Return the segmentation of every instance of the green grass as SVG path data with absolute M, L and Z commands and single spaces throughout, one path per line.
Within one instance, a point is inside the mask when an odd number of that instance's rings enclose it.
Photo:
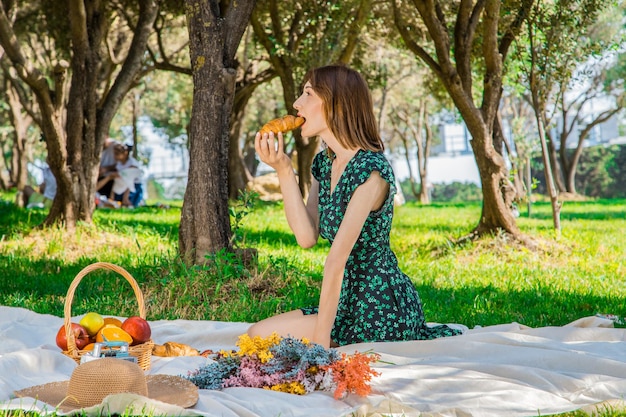
M 316 303 L 328 243 L 323 241 L 311 250 L 300 249 L 287 225 L 280 203 L 258 202 L 243 220 L 238 233 L 240 246 L 258 249 L 258 266 L 247 269 L 230 254 L 218 253 L 206 267 L 192 267 L 182 264 L 177 257 L 178 227 L 181 204 L 172 204 L 170 208 L 146 207 L 133 210 L 96 210 L 93 225 L 81 225 L 72 236 L 60 228 L 36 229 L 46 213 L 41 211 L 16 209 L 5 195 L 0 222 L 0 304 L 30 308 L 37 312 L 63 316 L 63 299 L 70 284 L 80 269 L 94 262 L 107 261 L 123 266 L 138 282 L 145 295 L 149 319 L 179 318 L 253 322 L 270 314 Z M 581 317 L 598 313 L 626 314 L 626 296 L 623 291 L 626 273 L 623 256 L 626 252 L 626 241 L 622 236 L 626 226 L 626 201 L 565 202 L 562 213 L 562 232 L 559 237 L 553 231 L 549 204 L 534 204 L 532 219 L 523 215 L 517 220 L 520 228 L 539 242 L 540 250 L 532 251 L 506 240 L 505 236 L 493 236 L 460 247 L 450 243 L 472 229 L 480 215 L 480 205 L 407 205 L 397 208 L 392 238 L 392 245 L 403 269 L 414 281 L 421 295 L 428 321 L 457 322 L 473 327 L 515 321 L 531 326 L 562 325 Z M 127 314 L 133 306 L 118 296 L 133 297 L 130 287 L 122 277 L 107 271 L 94 271 L 83 279 L 74 298 L 73 312 L 80 313 L 87 309 L 110 310 L 110 314 Z
M 280 203 L 257 202 L 241 223 L 237 233 L 240 246 L 258 249 L 258 264 L 247 269 L 230 254 L 219 253 L 204 267 L 186 266 L 177 259 L 178 228 L 181 203 L 173 203 L 169 208 L 145 207 L 133 210 L 96 210 L 93 225 L 81 225 L 72 236 L 60 228 L 36 229 L 46 215 L 43 211 L 18 209 L 12 204 L 12 194 L 2 194 L 0 202 L 0 304 L 27 308 L 36 312 L 63 316 L 64 300 L 68 287 L 81 269 L 94 262 L 107 261 L 123 266 L 137 281 L 144 295 L 148 319 L 191 319 L 253 322 L 273 314 L 316 303 L 328 244 L 322 240 L 314 249 L 300 249 L 287 225 Z M 626 316 L 626 269 L 624 258 L 626 251 L 626 200 L 565 202 L 561 212 L 562 232 L 559 237 L 553 230 L 549 203 L 534 203 L 530 219 L 523 210 L 518 224 L 522 231 L 538 241 L 540 250 L 532 251 L 507 240 L 505 236 L 493 236 L 458 247 L 450 242 L 469 232 L 478 221 L 481 211 L 480 204 L 435 204 L 428 206 L 410 204 L 397 208 L 392 237 L 392 245 L 405 272 L 413 279 L 423 301 L 427 321 L 454 322 L 474 327 L 515 321 L 533 327 L 563 325 L 581 317 L 602 313 Z M 131 288 L 121 275 L 102 270 L 91 272 L 80 282 L 72 303 L 72 314 L 81 314 L 90 310 L 121 316 L 135 314 L 137 308 Z M 600 416 L 624 416 L 621 410 L 603 410 Z M 586 414 L 569 413 L 563 416 L 581 416 Z

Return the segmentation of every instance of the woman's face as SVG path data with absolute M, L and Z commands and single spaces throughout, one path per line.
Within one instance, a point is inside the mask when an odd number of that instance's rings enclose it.
M 298 116 L 305 118 L 305 122 L 301 127 L 301 133 L 303 137 L 308 137 L 321 136 L 322 140 L 326 134 L 330 132 L 327 124 L 325 118 L 322 99 L 314 92 L 310 82 L 307 82 L 304 87 L 302 95 L 295 101 L 293 106 L 298 112 Z

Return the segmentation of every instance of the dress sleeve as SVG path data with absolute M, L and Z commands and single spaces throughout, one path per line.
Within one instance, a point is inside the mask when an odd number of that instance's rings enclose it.
M 313 177 L 319 182 L 321 182 L 324 175 L 323 173 L 324 169 L 324 165 L 327 161 L 326 162 L 327 157 L 325 152 L 323 151 L 315 155 L 314 159 L 312 163 L 312 169 L 311 167 Z
M 392 200 L 397 192 L 395 178 L 391 165 L 383 154 L 379 152 L 366 151 L 361 154 L 355 162 L 354 171 L 349 184 L 347 196 L 351 196 L 358 186 L 362 185 L 371 175 L 375 170 L 390 186 L 389 194 L 386 201 Z

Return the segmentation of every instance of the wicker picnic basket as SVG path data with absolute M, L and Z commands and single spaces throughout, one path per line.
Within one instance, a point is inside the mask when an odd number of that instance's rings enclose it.
M 135 279 L 123 268 L 114 264 L 103 262 L 99 262 L 89 265 L 79 272 L 71 283 L 66 296 L 64 308 L 64 323 L 67 340 L 67 351 L 62 352 L 80 364 L 81 356 L 91 351 L 87 350 L 78 350 L 76 344 L 71 328 L 71 306 L 74 296 L 75 290 L 81 281 L 88 273 L 98 269 L 107 269 L 118 273 L 126 279 L 134 291 L 135 296 L 137 300 L 139 311 L 138 316 L 144 319 L 146 318 L 146 313 L 143 295 Z M 129 354 L 136 357 L 138 365 L 144 370 L 150 370 L 152 350 L 154 344 L 151 338 L 147 342 L 129 347 Z

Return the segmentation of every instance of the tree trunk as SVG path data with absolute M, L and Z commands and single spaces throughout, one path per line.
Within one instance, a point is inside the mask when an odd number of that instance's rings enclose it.
M 228 199 L 228 166 L 230 117 L 234 101 L 237 64 L 235 58 L 237 47 L 242 37 L 254 5 L 254 1 L 243 1 L 227 4 L 216 1 L 185 0 L 190 42 L 190 54 L 194 85 L 192 114 L 189 129 L 190 161 L 188 181 L 182 208 L 179 238 L 179 251 L 185 262 L 192 264 L 205 264 L 207 255 L 215 253 L 222 249 L 232 249 Z
M 312 174 L 311 170 L 312 164 L 315 154 L 319 151 L 320 141 L 318 137 L 306 138 L 302 138 L 299 129 L 294 135 L 297 140 L 297 160 L 299 187 L 304 199 L 307 199 L 312 180 Z
M 405 132 L 400 132 L 396 127 L 395 131 L 400 137 L 406 152 L 406 158 L 409 169 L 409 175 L 412 194 L 423 204 L 430 204 L 430 197 L 427 173 L 428 160 L 432 138 L 432 133 L 429 122 L 426 100 L 420 99 L 417 110 L 417 126 L 413 119 L 414 115 L 412 109 L 402 111 L 398 110 L 394 111 L 396 119 L 402 122 L 405 127 Z M 409 149 L 407 137 L 407 130 L 411 133 L 412 141 L 416 149 L 417 169 L 420 182 L 420 190 L 416 190 L 414 178 L 409 157 Z M 426 138 L 424 138 L 424 130 L 426 133 Z
M 558 195 L 553 175 L 552 162 L 555 152 L 552 140 L 547 141 L 546 138 L 549 134 L 546 128 L 546 108 L 545 91 L 542 91 L 542 85 L 538 71 L 538 53 L 532 46 L 530 49 L 530 57 L 531 63 L 528 74 L 532 105 L 535 115 L 542 153 L 546 183 L 546 187 L 548 191 L 551 202 L 553 221 L 553 225 L 558 234 L 560 234 L 560 205 L 558 202 Z M 529 22 L 528 27 L 528 32 L 530 44 L 533 45 L 533 40 L 535 35 L 533 31 L 534 27 Z
M 140 0 L 138 18 L 134 28 L 131 45 L 119 73 L 105 93 L 100 90 L 100 72 L 103 58 L 100 54 L 107 34 L 107 16 L 104 4 L 87 2 L 83 0 L 70 0 L 70 20 L 72 31 L 72 77 L 68 103 L 65 151 L 57 163 L 68 162 L 62 166 L 62 179 L 58 186 L 57 195 L 46 222 L 53 223 L 60 217 L 69 222 L 82 221 L 91 222 L 95 203 L 94 197 L 102 146 L 106 137 L 112 120 L 121 105 L 123 99 L 133 86 L 142 68 L 142 59 L 152 27 L 158 13 L 158 7 L 155 0 Z
M 539 114 L 537 114 L 537 121 L 544 165 L 544 170 L 546 181 L 546 185 L 551 203 L 553 219 L 553 226 L 559 235 L 561 230 L 560 217 L 560 212 L 561 206 L 558 200 L 558 194 L 552 174 L 551 163 L 551 159 L 549 156 L 546 141 L 545 129 L 543 120 Z
M 551 134 L 546 128 L 545 123 L 543 128 L 544 134 L 544 141 L 546 141 L 546 149 L 547 155 L 550 161 L 551 170 L 551 174 L 553 178 L 554 184 L 558 192 L 565 192 L 566 190 L 565 184 L 563 180 L 563 172 L 565 172 L 561 168 L 560 160 L 558 156 L 559 150 L 558 152 L 556 148 L 554 139 Z M 540 120 L 545 121 L 545 113 Z
M 512 166 L 510 171 L 514 173 L 512 176 L 513 180 L 513 186 L 515 193 L 511 204 L 515 201 L 519 201 L 523 199 L 525 195 L 523 181 L 523 170 L 519 165 L 519 160 L 514 155 L 513 150 L 502 130 L 502 124 L 498 113 L 498 116 L 494 122 L 494 139 L 503 144 L 507 154 L 509 162 Z
M 421 183 L 419 200 L 423 204 L 431 204 L 431 195 L 430 191 L 431 185 L 428 179 L 428 162 L 430 155 L 430 150 L 432 143 L 433 135 L 428 112 L 426 108 L 427 105 L 425 101 L 421 101 L 424 110 L 423 119 L 425 135 L 425 139 L 423 143 L 422 156 L 423 163 L 420 166 L 420 183 Z
M 521 232 L 516 224 L 511 208 L 511 203 L 515 192 L 508 178 L 508 172 L 504 159 L 490 144 L 492 140 L 491 135 L 486 132 L 482 135 L 472 134 L 471 146 L 474 152 L 482 184 L 483 200 L 481 219 L 473 231 L 479 235 L 500 230 L 504 230 L 516 237 L 521 238 Z
M 10 176 L 10 164 L 4 156 L 8 154 L 5 150 L 5 146 L 4 146 L 7 142 L 7 138 L 8 134 L 6 132 L 2 132 L 0 138 L 0 189 L 6 191 L 15 186 L 15 184 Z
M 413 175 L 413 170 L 410 158 L 411 151 L 411 147 L 409 145 L 406 135 L 396 129 L 399 136 L 403 145 L 404 150 L 405 162 L 406 162 L 409 175 L 409 181 L 411 188 L 411 192 L 414 197 L 419 200 L 420 198 L 420 192 L 417 188 L 414 173 Z
M 257 87 L 275 77 L 277 73 L 270 69 L 248 77 L 249 71 L 243 71 L 244 74 L 243 79 L 237 82 L 233 107 L 230 131 L 229 135 L 230 137 L 228 164 L 229 168 L 228 172 L 229 176 L 229 197 L 232 201 L 238 198 L 240 192 L 245 190 L 249 182 L 253 180 L 253 173 L 244 159 L 244 150 L 251 148 L 254 153 L 254 145 L 247 142 L 254 142 L 246 138 L 242 147 L 239 140 L 241 135 L 242 123 L 245 117 L 245 113 L 247 104 Z
M 54 157 L 53 164 L 62 168 L 62 176 L 57 178 L 57 194 L 46 223 L 53 223 L 59 216 L 74 224 L 77 220 L 91 222 L 94 203 L 92 196 L 95 188 L 95 180 L 92 170 L 97 168 L 97 162 L 94 158 L 96 143 L 97 106 L 98 96 L 96 89 L 92 87 L 97 85 L 100 60 L 98 48 L 101 44 L 105 31 L 103 10 L 85 5 L 82 0 L 70 0 L 70 26 L 72 30 L 72 50 L 71 71 L 72 75 L 67 110 L 66 140 L 61 145 L 63 154 Z M 49 146 L 58 146 L 59 144 L 47 141 Z
M 577 166 L 584 149 L 584 142 L 589 134 L 595 126 L 605 122 L 615 115 L 621 109 L 621 105 L 616 108 L 607 110 L 597 115 L 580 131 L 576 148 L 571 156 L 568 156 L 567 152 L 561 152 L 560 157 L 564 168 L 563 171 L 565 179 L 565 186 L 567 191 L 576 195 L 576 176 Z M 567 136 L 561 138 L 561 148 L 566 150 Z M 576 119 L 579 119 L 580 113 L 583 110 L 581 105 L 576 114 Z M 566 110 L 563 117 L 567 114 Z
M 7 87 L 6 94 L 10 109 L 9 115 L 14 129 L 15 138 L 12 151 L 11 170 L 13 181 L 18 190 L 22 190 L 27 185 L 28 175 L 28 154 L 30 150 L 30 146 L 27 135 L 28 129 L 33 121 L 31 117 L 25 115 L 17 93 L 13 86 L 7 82 Z

